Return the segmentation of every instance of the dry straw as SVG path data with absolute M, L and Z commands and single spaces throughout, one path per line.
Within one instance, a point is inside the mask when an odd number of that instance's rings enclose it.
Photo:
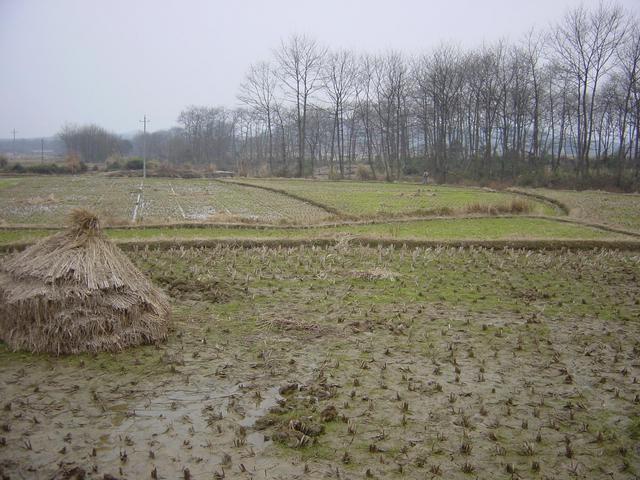
M 170 305 L 164 293 L 153 285 L 101 231 L 98 218 L 93 214 L 84 210 L 76 210 L 70 215 L 71 226 L 65 231 L 53 235 L 0 263 L 0 337 L 11 349 L 60 354 L 106 351 L 118 351 L 129 346 L 157 342 L 166 339 L 170 314 Z

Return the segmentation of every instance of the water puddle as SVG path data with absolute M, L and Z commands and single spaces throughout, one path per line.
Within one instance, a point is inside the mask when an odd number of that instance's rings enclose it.
M 255 409 L 248 411 L 244 418 L 238 423 L 242 426 L 247 427 L 253 427 L 258 419 L 266 415 L 271 408 L 276 406 L 282 399 L 279 393 L 279 387 L 275 386 L 267 390 L 263 397 L 263 399 Z

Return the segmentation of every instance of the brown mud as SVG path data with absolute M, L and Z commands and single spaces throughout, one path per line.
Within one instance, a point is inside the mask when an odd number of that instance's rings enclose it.
M 123 353 L 57 357 L 0 351 L 0 472 L 8 478 L 80 478 L 81 469 L 87 478 L 574 478 L 631 479 L 640 473 L 640 286 L 640 256 L 626 252 L 539 252 L 344 246 L 246 249 L 227 248 L 132 252 L 132 260 L 149 274 L 185 285 L 216 277 L 228 296 L 211 298 L 207 289 L 174 299 L 175 326 L 167 344 L 130 349 Z

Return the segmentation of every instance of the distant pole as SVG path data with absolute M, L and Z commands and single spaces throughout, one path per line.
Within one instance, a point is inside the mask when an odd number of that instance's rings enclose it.
M 143 125 L 143 180 L 146 179 L 146 131 L 147 123 L 150 123 L 150 121 L 148 118 L 147 120 L 146 113 L 143 118 L 144 119 L 139 122 L 144 124 Z
M 44 140 L 42 137 L 41 142 L 41 163 L 44 163 Z
M 13 136 L 12 145 L 13 155 L 14 160 L 16 156 L 15 148 L 15 144 L 16 134 L 17 132 L 14 127 L 12 131 Z

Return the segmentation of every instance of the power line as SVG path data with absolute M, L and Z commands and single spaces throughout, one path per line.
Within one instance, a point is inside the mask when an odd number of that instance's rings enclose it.
M 15 145 L 16 134 L 17 132 L 15 128 L 14 127 L 11 133 L 13 134 L 12 146 L 13 154 L 13 155 L 14 160 L 16 156 Z
M 146 113 L 141 121 L 138 122 L 143 123 L 143 180 L 146 179 L 146 131 L 147 123 L 150 123 L 150 120 L 146 117 Z

